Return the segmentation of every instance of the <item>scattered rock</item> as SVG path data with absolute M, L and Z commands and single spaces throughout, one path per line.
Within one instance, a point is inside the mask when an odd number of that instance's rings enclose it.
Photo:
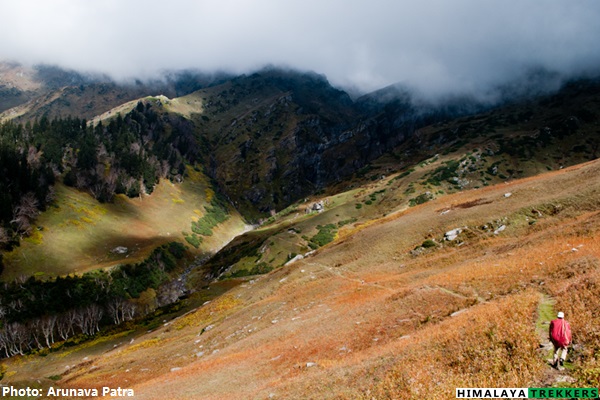
M 201 357 L 206 353 L 203 351 L 198 352 L 196 353 L 196 357 Z
M 125 254 L 128 252 L 128 248 L 123 246 L 118 246 L 111 250 L 112 253 L 117 254 Z
M 462 231 L 462 229 L 460 228 L 456 228 L 454 229 L 449 231 L 444 234 L 444 239 L 448 241 L 450 241 L 455 240 Z
M 450 317 L 454 317 L 458 315 L 459 315 L 467 310 L 466 308 L 464 309 L 462 309 L 452 313 L 450 316 Z
M 284 265 L 288 265 L 293 263 L 304 258 L 304 256 L 300 254 L 297 255 L 284 264 Z
M 556 377 L 555 381 L 558 383 L 573 383 L 577 380 L 576 379 L 570 376 L 566 375 L 560 375 Z

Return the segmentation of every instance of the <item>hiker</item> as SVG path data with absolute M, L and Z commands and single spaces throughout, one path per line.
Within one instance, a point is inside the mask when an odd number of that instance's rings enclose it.
M 559 370 L 563 368 L 563 365 L 567 355 L 567 348 L 571 341 L 571 328 L 569 323 L 564 318 L 564 314 L 562 311 L 557 313 L 557 319 L 550 322 L 549 335 L 550 339 L 554 346 L 554 356 L 552 365 Z

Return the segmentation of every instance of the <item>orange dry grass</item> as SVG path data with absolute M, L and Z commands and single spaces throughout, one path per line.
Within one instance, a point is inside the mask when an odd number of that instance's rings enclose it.
M 370 373 L 381 375 L 381 382 L 372 386 L 365 394 L 365 398 L 390 399 L 446 399 L 454 397 L 455 387 L 526 387 L 538 379 L 542 367 L 536 353 L 538 343 L 533 322 L 539 298 L 538 294 L 530 290 L 522 294 L 505 298 L 498 302 L 477 306 L 465 313 L 427 329 L 420 330 L 410 346 L 403 347 L 393 361 L 386 364 L 392 366 L 382 375 L 375 370 Z
M 243 303 L 240 300 L 236 299 L 229 295 L 223 295 L 205 306 L 183 316 L 176 320 L 173 325 L 175 329 L 182 329 L 189 326 L 194 327 L 211 324 L 210 323 L 223 318 L 230 313 L 230 311 L 238 307 Z
M 598 186 L 598 162 L 573 171 L 552 173 L 543 179 L 534 179 L 449 196 L 387 217 L 319 250 L 317 254 L 237 287 L 226 296 L 150 334 L 146 339 L 161 337 L 156 348 L 143 346 L 122 355 L 114 352 L 93 361 L 100 371 L 90 376 L 109 385 L 133 385 L 138 399 L 237 399 L 268 398 L 272 392 L 277 398 L 396 399 L 453 399 L 455 387 L 521 387 L 541 385 L 545 361 L 537 354 L 536 311 L 542 292 L 554 298 L 573 324 L 575 342 L 583 347 L 571 353 L 578 367 L 576 385 L 598 385 L 598 363 L 595 356 L 600 350 L 600 301 L 597 296 L 600 281 L 598 229 L 600 221 L 593 198 L 584 194 Z M 524 209 L 561 202 L 567 204 L 557 216 L 546 212 L 533 227 L 525 223 L 511 225 L 500 235 L 472 234 L 460 248 L 446 243 L 416 257 L 409 252 L 426 238 L 442 236 L 445 230 L 466 225 L 473 227 L 504 216 L 516 221 Z M 452 205 L 466 204 L 441 217 L 436 210 Z M 83 372 L 70 383 L 84 386 L 91 383 Z M 509 199 L 502 196 L 508 189 L 514 193 Z M 140 372 L 150 364 L 153 373 Z M 181 371 L 169 372 L 172 366 L 182 367 Z M 209 323 L 215 327 L 202 331 Z
M 554 309 L 564 311 L 566 318 L 572 325 L 574 349 L 571 356 L 577 363 L 576 374 L 580 384 L 584 386 L 595 387 L 600 387 L 600 295 L 600 241 L 596 240 L 592 243 L 586 243 L 585 249 L 562 263 L 561 268 L 557 269 L 553 275 L 554 279 L 548 288 L 551 294 L 558 300 Z

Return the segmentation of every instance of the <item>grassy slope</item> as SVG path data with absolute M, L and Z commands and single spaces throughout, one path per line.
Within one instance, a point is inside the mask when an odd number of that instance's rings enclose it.
M 279 269 L 265 276 L 257 277 L 201 308 L 148 335 L 136 336 L 134 347 L 124 345 L 104 355 L 97 353 L 62 378 L 60 385 L 92 386 L 97 383 L 126 386 L 135 384 L 141 398 L 263 398 L 274 392 L 278 398 L 448 398 L 456 386 L 533 386 L 545 382 L 544 360 L 536 350 L 539 340 L 535 327 L 542 293 L 568 313 L 585 349 L 576 353 L 575 374 L 580 385 L 599 385 L 592 358 L 597 346 L 593 313 L 600 308 L 589 289 L 598 282 L 599 248 L 597 240 L 599 163 L 552 172 L 540 177 L 513 180 L 595 157 L 593 125 L 588 125 L 558 142 L 536 143 L 538 129 L 547 122 L 556 127 L 569 120 L 568 114 L 556 116 L 551 112 L 515 120 L 519 110 L 499 110 L 483 116 L 466 118 L 425 128 L 418 133 L 418 140 L 433 144 L 440 136 L 448 136 L 451 149 L 435 156 L 438 151 L 435 145 L 407 160 L 390 154 L 331 191 L 288 207 L 261 228 L 248 234 L 253 246 L 245 257 L 226 259 L 227 273 L 249 271 L 261 261 Z M 357 220 L 338 228 L 337 240 L 318 251 L 316 255 L 283 267 L 290 255 L 309 251 L 307 239 L 317 234 L 318 227 L 351 219 Z M 9 361 L 10 383 L 64 372 L 64 363 L 54 360 L 42 364 L 49 375 L 39 375 Z M 170 100 L 166 107 L 189 116 L 202 108 L 201 91 L 190 97 Z M 443 232 L 456 227 L 468 227 L 455 243 L 443 242 Z M 306 215 L 304 209 L 318 199 L 326 201 L 325 212 Z M 460 164 L 451 175 L 462 182 L 435 178 L 452 162 Z M 410 200 L 429 191 L 433 201 L 409 208 Z M 508 154 L 501 148 L 534 149 L 531 153 Z M 418 246 L 429 238 L 439 245 L 423 250 Z M 244 384 L 232 387 L 228 383 L 232 376 Z M 493 231 L 504 224 L 506 231 L 494 236 Z M 127 377 L 114 374 L 129 369 Z M 498 172 L 487 172 L 496 164 Z M 585 143 L 584 149 L 572 149 Z
M 124 196 L 117 196 L 113 204 L 100 204 L 87 194 L 61 185 L 57 186 L 57 202 L 38 218 L 37 223 L 42 229 L 23 241 L 21 246 L 4 255 L 5 270 L 1 276 L 5 281 L 23 275 L 49 276 L 67 274 L 72 272 L 79 273 L 98 268 L 110 267 L 117 264 L 138 262 L 144 259 L 154 248 L 171 241 L 185 242 L 182 232 L 191 232 L 191 222 L 204 214 L 208 196 L 212 196 L 212 190 L 202 173 L 189 169 L 187 179 L 180 185 L 163 180 L 155 189 L 152 195 L 131 199 Z M 196 253 L 215 252 L 234 235 L 244 230 L 245 226 L 239 214 L 230 210 L 231 218 L 215 230 L 214 235 L 206 238 Z M 126 255 L 112 252 L 118 246 L 128 247 Z
M 556 307 L 565 311 L 573 326 L 579 350 L 573 353 L 575 386 L 598 386 L 593 355 L 598 346 L 594 331 L 600 306 L 592 288 L 600 282 L 600 245 L 598 241 L 600 162 L 594 162 L 508 183 L 447 195 L 416 207 L 400 209 L 348 231 L 335 242 L 319 250 L 315 255 L 240 285 L 220 297 L 148 334 L 122 339 L 118 348 L 101 353 L 89 349 L 89 358 L 65 372 L 60 356 L 44 364 L 44 373 L 31 372 L 26 359 L 5 361 L 8 372 L 5 383 L 24 381 L 23 371 L 30 371 L 27 380 L 61 374 L 60 385 L 91 387 L 99 384 L 135 388 L 137 398 L 193 398 L 218 399 L 264 398 L 273 393 L 279 398 L 453 398 L 454 387 L 528 387 L 543 383 L 547 372 L 544 355 L 538 352 L 537 313 L 543 294 L 557 301 Z M 456 243 L 441 240 L 448 229 L 467 226 Z M 429 237 L 439 244 L 421 253 L 410 252 Z M 496 235 L 482 226 L 502 222 L 508 228 Z

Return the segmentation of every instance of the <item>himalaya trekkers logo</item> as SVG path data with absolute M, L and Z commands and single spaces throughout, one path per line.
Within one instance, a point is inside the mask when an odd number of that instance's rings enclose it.
M 509 399 L 532 398 L 540 399 L 553 398 L 569 398 L 594 399 L 599 397 L 599 390 L 596 388 L 456 388 L 456 398 L 477 399 Z

